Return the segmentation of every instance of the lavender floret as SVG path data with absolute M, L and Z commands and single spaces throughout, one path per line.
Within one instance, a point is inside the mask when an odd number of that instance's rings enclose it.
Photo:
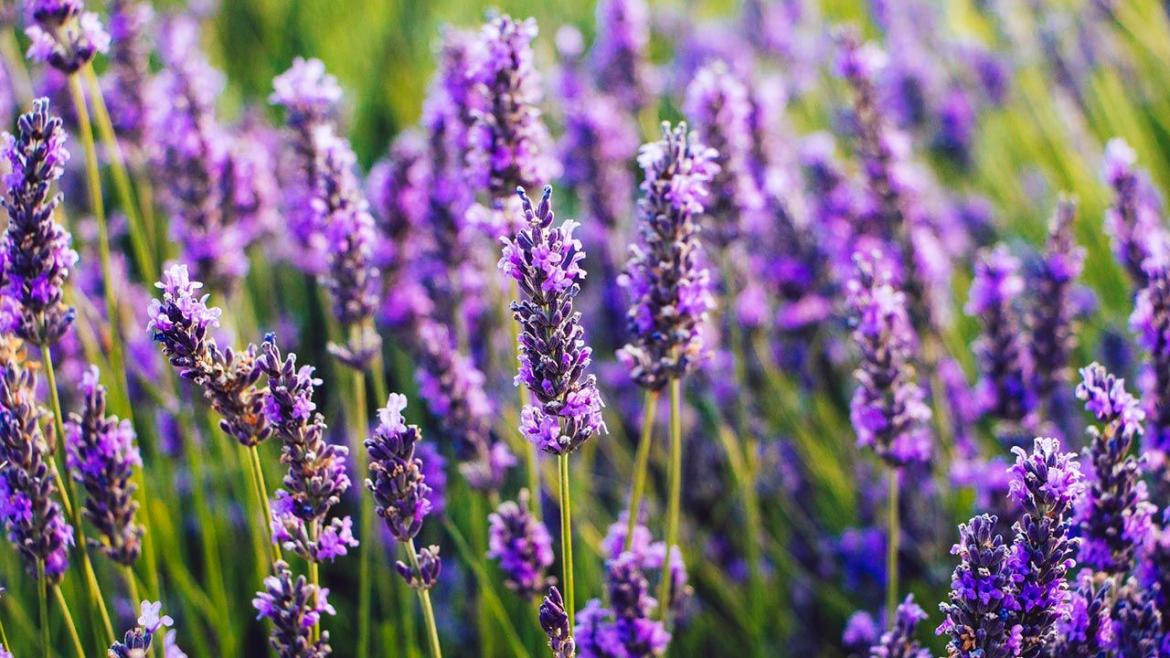
M 258 612 L 257 619 L 269 619 L 272 624 L 269 643 L 280 658 L 326 658 L 332 654 L 328 631 L 322 631 L 320 640 L 312 641 L 312 630 L 320 621 L 323 614 L 335 615 L 336 611 L 326 598 L 329 590 L 309 583 L 304 576 L 293 576 L 288 564 L 278 560 L 273 566 L 273 574 L 265 579 L 265 590 L 258 593 L 251 603 Z
M 531 514 L 527 490 L 521 490 L 518 502 L 505 501 L 489 517 L 489 557 L 498 561 L 503 572 L 506 586 L 524 599 L 532 599 L 547 587 L 552 580 L 544 573 L 554 562 L 551 537 L 544 523 Z

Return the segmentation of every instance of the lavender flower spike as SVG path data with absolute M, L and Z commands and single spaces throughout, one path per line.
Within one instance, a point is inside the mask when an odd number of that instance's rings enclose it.
M 115 642 L 110 648 L 107 654 L 109 658 L 139 658 L 149 655 L 154 637 L 159 634 L 160 630 L 172 627 L 175 621 L 168 615 L 160 615 L 161 603 L 143 600 L 141 604 L 141 613 L 137 620 L 137 626 L 126 632 L 122 640 Z M 165 650 L 164 657 L 169 658 L 176 656 L 177 647 L 172 645 Z M 164 631 L 168 636 L 175 631 Z
M 929 459 L 931 448 L 930 434 L 927 424 L 932 414 L 925 400 L 925 392 L 916 381 L 913 356 L 917 341 L 907 314 L 905 294 L 894 287 L 889 269 L 877 253 L 854 255 L 858 275 L 847 285 L 854 328 L 853 336 L 861 351 L 862 361 L 855 374 L 858 384 L 852 399 L 850 416 L 860 446 L 873 448 L 879 457 L 895 466 Z
M 293 576 L 288 564 L 278 560 L 273 566 L 273 574 L 265 579 L 265 591 L 257 593 L 252 603 L 258 614 L 257 619 L 267 618 L 273 623 L 269 643 L 280 658 L 326 658 L 332 654 L 328 631 L 323 631 L 318 642 L 311 639 L 312 628 L 320 622 L 322 614 L 335 615 L 336 611 L 327 601 L 328 589 L 309 584 L 304 576 Z
M 953 658 L 1005 658 L 1014 655 L 1019 642 L 1019 629 L 1007 626 L 1008 614 L 1018 607 L 1012 595 L 1012 574 L 1008 567 L 1008 550 L 999 535 L 995 534 L 996 516 L 983 515 L 972 518 L 969 523 L 959 525 L 960 540 L 951 551 L 960 557 L 960 563 L 953 572 L 951 591 L 947 601 L 938 606 L 946 617 L 935 633 L 948 636 L 947 655 Z
M 1144 419 L 1139 402 L 1124 389 L 1124 380 L 1116 378 L 1095 362 L 1081 370 L 1083 379 L 1076 389 L 1076 395 L 1103 425 L 1101 429 L 1090 427 L 1091 442 L 1085 453 L 1085 458 L 1091 465 L 1088 487 L 1078 506 L 1076 518 L 1081 542 L 1078 560 L 1083 564 L 1105 574 L 1120 574 L 1129 570 L 1135 555 L 1141 552 L 1151 537 L 1152 518 L 1155 508 L 1149 501 L 1145 482 L 1141 480 L 1144 459 L 1129 454 L 1135 437 L 1140 436 Z
M 48 445 L 39 424 L 45 412 L 35 401 L 36 381 L 33 370 L 27 368 L 19 339 L 3 336 L 5 361 L 0 379 L 0 513 L 9 539 L 25 560 L 30 571 L 38 561 L 43 561 L 46 575 L 51 583 L 59 582 L 68 566 L 68 550 L 74 544 L 73 527 L 67 522 L 55 496 L 58 484 L 48 462 Z
M 1018 262 L 1003 245 L 982 255 L 977 263 L 966 310 L 968 314 L 981 320 L 984 330 L 976 348 L 983 376 L 978 385 L 977 396 L 981 408 L 985 414 L 1010 422 L 1021 423 L 1026 421 L 1035 408 L 1035 397 L 1031 387 L 1032 370 L 1030 356 L 1022 339 L 1021 323 L 1013 303 L 1023 291 L 1024 283 L 1018 272 Z
M 546 577 L 545 570 L 553 564 L 554 558 L 550 534 L 542 521 L 531 515 L 527 490 L 520 490 L 519 503 L 505 500 L 489 518 L 489 548 L 488 557 L 499 561 L 508 588 L 516 592 L 521 598 L 531 599 L 550 584 L 550 578 Z
M 649 103 L 653 85 L 652 70 L 647 57 L 650 35 L 650 12 L 645 0 L 600 0 L 596 8 L 597 37 L 590 54 L 593 75 L 599 87 L 604 87 L 628 112 L 635 114 Z
M 539 206 L 534 208 L 524 190 L 517 190 L 524 210 L 525 226 L 512 238 L 503 240 L 503 252 L 498 268 L 517 282 L 523 299 L 512 303 L 513 316 L 521 326 L 519 341 L 519 371 L 514 382 L 529 388 L 537 404 L 528 405 L 522 411 L 521 432 L 544 452 L 559 455 L 570 453 L 592 436 L 607 431 L 600 411 L 603 405 L 594 374 L 586 374 L 593 353 L 585 342 L 580 313 L 574 311 L 573 304 L 586 273 L 579 265 L 585 255 L 580 241 L 572 236 L 578 222 L 567 220 L 557 227 L 551 204 L 551 187 L 546 187 Z
M 109 49 L 110 37 L 103 27 L 96 13 L 84 11 L 84 2 L 80 0 L 31 0 L 27 4 L 29 17 L 35 22 L 24 31 L 31 41 L 27 55 L 34 60 L 44 62 L 67 74 L 74 73 L 93 59 L 98 52 L 104 53 Z
M 1146 261 L 1144 272 L 1148 283 L 1137 295 L 1133 312 L 1130 317 L 1130 328 L 1136 335 L 1138 343 L 1149 353 L 1148 368 L 1144 393 L 1148 422 L 1143 448 L 1151 462 L 1151 466 L 1161 471 L 1167 467 L 1167 454 L 1170 450 L 1170 343 L 1167 339 L 1170 335 L 1170 262 L 1162 258 L 1154 258 Z
M 1159 203 L 1154 189 L 1146 174 L 1136 168 L 1136 153 L 1123 139 L 1115 138 L 1107 143 L 1102 170 L 1103 177 L 1114 193 L 1114 204 L 1107 210 L 1105 221 L 1106 232 L 1111 236 L 1116 256 L 1136 286 L 1141 287 L 1146 284 L 1145 263 L 1150 256 L 1164 256 L 1167 248 L 1167 235 L 1161 224 Z
M 638 161 L 645 174 L 638 206 L 640 244 L 631 247 L 627 267 L 618 280 L 630 296 L 631 306 L 627 315 L 629 341 L 617 355 L 630 370 L 632 378 L 645 388 L 660 390 L 673 378 L 681 378 L 705 357 L 700 326 L 714 305 L 710 288 L 710 274 L 702 264 L 697 216 L 703 212 L 708 186 L 717 170 L 714 151 L 702 145 L 682 122 L 674 129 L 664 122 L 661 141 L 644 145 L 639 152 Z
M 1024 514 L 1014 525 L 1015 538 L 1008 561 L 1018 588 L 1016 595 L 1019 607 L 1013 614 L 1013 624 L 1021 626 L 1019 656 L 1030 657 L 1050 656 L 1056 642 L 1058 622 L 1071 614 L 1067 575 L 1074 566 L 1078 540 L 1070 537 L 1072 507 L 1086 488 L 1074 453 L 1062 453 L 1059 440 L 1051 438 L 1036 438 L 1030 454 L 1019 447 L 1013 448 L 1017 460 L 1009 470 L 1011 475 L 1010 494 L 1022 507 Z
M 54 211 L 63 199 L 60 193 L 50 196 L 50 189 L 62 176 L 69 154 L 64 148 L 65 134 L 60 118 L 51 114 L 48 99 L 34 100 L 31 112 L 19 116 L 17 136 L 5 133 L 0 138 L 0 154 L 10 171 L 4 177 L 4 194 L 0 194 L 0 204 L 7 212 L 9 220 L 3 239 L 4 285 L 2 294 L 16 301 L 20 310 L 14 333 L 31 343 L 43 347 L 56 343 L 72 323 L 75 311 L 63 302 L 63 287 L 79 255 L 71 248 L 71 237 L 68 231 L 53 219 Z
M 134 519 L 139 504 L 134 500 L 135 485 L 131 483 L 134 467 L 142 467 L 142 462 L 135 441 L 135 432 L 130 422 L 106 415 L 106 389 L 99 384 L 97 366 L 91 366 L 83 375 L 80 389 L 83 405 L 81 413 L 72 413 L 65 426 L 66 462 L 72 477 L 83 486 L 86 493 L 84 515 L 98 531 L 101 540 L 98 546 L 111 560 L 126 566 L 132 565 L 140 554 L 143 529 Z
M 923 648 L 915 638 L 916 631 L 919 624 L 927 618 L 927 614 L 914 600 L 913 594 L 909 594 L 903 602 L 899 604 L 895 612 L 893 625 L 870 650 L 870 658 L 929 658 L 930 654 L 929 650 Z
M 555 586 L 551 586 L 541 604 L 539 610 L 539 621 L 549 640 L 549 645 L 555 658 L 573 658 L 576 654 L 576 648 L 562 595 Z
M 1076 245 L 1072 230 L 1077 209 L 1075 202 L 1069 199 L 1061 199 L 1051 223 L 1047 247 L 1031 286 L 1037 291 L 1028 322 L 1031 338 L 1031 359 L 1033 367 L 1033 387 L 1038 398 L 1046 403 L 1068 381 L 1070 355 L 1075 345 L 1073 287 L 1083 268 L 1085 254 L 1084 249 Z
M 661 622 L 650 617 L 659 603 L 649 595 L 649 583 L 642 572 L 640 557 L 626 551 L 607 565 L 607 586 L 614 622 L 613 631 L 617 641 L 629 656 L 658 656 L 664 654 L 671 638 L 670 634 Z

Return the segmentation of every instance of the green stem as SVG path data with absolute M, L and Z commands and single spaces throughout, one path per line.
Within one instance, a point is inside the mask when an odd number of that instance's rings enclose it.
M 559 484 L 561 509 L 561 522 L 562 562 L 565 593 L 565 605 L 569 620 L 569 629 L 574 628 L 574 614 L 575 608 L 572 541 L 570 488 L 568 454 L 558 455 Z
M 265 533 L 270 533 L 272 526 L 272 516 L 268 492 L 257 445 L 247 446 L 247 459 L 255 494 L 263 511 L 265 523 Z M 268 542 L 272 548 L 272 558 L 274 562 L 282 560 L 282 549 L 276 542 Z
M 467 541 L 454 523 L 448 518 L 444 518 L 443 523 L 454 543 L 463 561 L 471 568 L 478 579 L 482 594 L 509 643 L 514 656 L 529 656 L 512 621 L 504 609 L 502 601 L 495 590 L 492 580 L 484 567 L 482 551 L 477 558 Z
M 85 652 L 76 626 L 66 600 L 63 595 L 59 585 L 53 585 L 54 594 L 61 609 L 77 658 L 85 658 Z
M 36 577 L 38 585 L 39 611 L 39 619 L 41 630 L 41 642 L 45 658 L 51 658 L 53 653 L 49 638 L 49 622 L 47 608 L 47 580 L 45 572 L 45 567 L 43 559 L 38 559 L 36 563 Z
M 374 527 L 370 496 L 361 496 L 360 513 L 361 543 L 359 549 L 359 592 L 358 601 L 359 613 L 357 630 L 358 634 L 357 658 L 368 658 L 371 609 L 371 551 L 374 540 Z M 354 442 L 356 471 L 361 478 L 366 472 L 367 466 L 363 444 L 364 438 L 364 426 L 367 409 L 365 379 L 364 371 L 352 369 L 353 400 L 352 425 L 351 430 Z
M 889 482 L 888 501 L 889 507 L 886 570 L 887 568 L 886 622 L 887 628 L 892 626 L 898 599 L 898 547 L 900 535 L 899 510 L 898 500 L 899 496 L 899 483 L 898 470 L 894 468 L 889 468 Z
M 4 648 L 3 649 L 11 654 L 11 646 L 3 623 L 0 619 L 0 648 Z
M 316 603 L 320 589 L 320 582 L 319 563 L 314 559 L 309 559 L 308 565 L 310 580 L 314 590 L 314 603 Z M 311 543 L 315 544 L 319 536 L 319 531 L 318 522 L 314 520 L 309 530 Z M 320 618 L 314 624 L 312 630 L 312 638 L 314 642 L 320 641 L 321 633 Z
M 441 650 L 435 617 L 428 589 L 420 588 L 418 590 L 425 621 L 427 627 L 430 651 L 432 658 L 441 658 Z M 415 572 L 421 574 L 416 550 L 413 538 L 406 543 L 410 561 Z
M 65 480 L 58 468 L 55 456 L 51 456 L 49 461 L 54 475 L 60 484 L 60 490 L 63 506 L 70 518 L 77 534 L 77 547 L 81 557 L 83 571 L 90 594 L 98 608 L 107 636 L 111 643 L 116 639 L 108 611 L 88 553 L 84 529 L 82 525 L 81 504 L 76 495 L 72 480 Z M 59 441 L 64 441 L 63 416 L 59 393 L 56 380 L 54 363 L 50 349 L 46 346 L 42 346 L 42 359 L 45 370 L 55 431 Z M 67 489 L 75 495 L 66 494 Z
M 644 492 L 647 474 L 649 457 L 652 441 L 653 428 L 659 394 L 657 390 L 647 389 L 644 398 L 644 414 L 640 437 L 636 452 L 633 479 L 630 502 L 627 511 L 627 530 L 624 543 L 624 550 L 631 550 L 632 542 L 639 516 L 640 506 Z
M 682 466 L 681 415 L 681 380 L 676 377 L 670 380 L 670 451 L 669 496 L 666 536 L 666 551 L 663 572 L 668 575 L 672 551 L 677 550 L 681 493 Z M 671 577 L 661 577 L 659 604 L 664 622 L 669 630 L 670 625 Z

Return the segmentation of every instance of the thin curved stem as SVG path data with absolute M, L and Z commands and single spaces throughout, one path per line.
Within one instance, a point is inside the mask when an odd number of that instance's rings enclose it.
M 624 550 L 630 550 L 639 516 L 640 506 L 644 492 L 647 475 L 649 456 L 652 443 L 653 428 L 659 394 L 657 390 L 647 389 L 644 398 L 644 414 L 640 437 L 636 452 L 633 479 L 630 502 L 627 511 L 627 530 L 624 543 Z
M 659 604 L 665 625 L 670 628 L 670 608 L 672 579 L 668 576 L 672 550 L 677 550 L 681 493 L 682 466 L 681 417 L 681 380 L 676 377 L 670 380 L 670 451 L 669 496 L 666 536 L 666 551 L 663 564 L 663 572 L 668 577 L 661 578 Z
M 418 592 L 428 633 L 429 648 L 432 658 L 441 658 L 441 650 L 435 617 L 428 589 L 418 588 Z M 421 574 L 416 548 L 412 537 L 406 544 L 411 565 L 415 572 Z
M 518 657 L 529 655 L 512 620 L 508 615 L 487 571 L 484 566 L 482 557 L 477 557 L 456 525 L 448 518 L 444 518 L 443 522 L 463 561 L 470 567 L 477 578 L 481 589 L 481 593 L 508 641 L 514 656 Z
M 565 606 L 569 621 L 569 628 L 575 628 L 574 615 L 575 607 L 571 515 L 571 505 L 568 454 L 558 455 L 560 499 L 561 507 L 561 524 L 562 562 L 565 593 Z
M 889 507 L 887 541 L 887 557 L 886 561 L 887 577 L 886 608 L 886 624 L 888 628 L 892 626 L 898 599 L 898 556 L 900 533 L 899 510 L 899 485 L 898 468 L 889 468 L 889 482 L 888 501 Z
M 308 562 L 310 581 L 314 589 L 314 603 L 316 604 L 320 589 L 320 579 L 319 564 L 316 559 L 309 559 Z M 319 536 L 319 527 L 318 523 L 315 519 L 312 523 L 309 531 L 311 544 L 316 544 Z M 319 617 L 312 629 L 312 638 L 315 643 L 321 638 L 321 629 Z
M 357 654 L 358 658 L 368 658 L 371 609 L 371 551 L 374 540 L 373 512 L 370 497 L 362 495 L 360 505 L 361 542 L 359 552 L 358 640 Z M 365 374 L 362 370 L 352 369 L 353 391 L 351 430 L 355 447 L 355 471 L 363 477 L 367 469 L 364 449 L 362 446 L 367 405 L 366 397 Z
M 254 487 L 254 491 L 264 515 L 266 532 L 271 532 L 273 520 L 268 492 L 257 445 L 247 446 L 247 458 Z M 275 542 L 269 542 L 272 547 L 272 557 L 274 562 L 283 559 L 281 547 Z
M 54 595 L 61 609 L 77 658 L 86 658 L 85 652 L 77 629 L 67 602 L 58 584 L 53 586 Z
M 45 565 L 43 559 L 38 559 L 36 563 L 36 578 L 38 585 L 39 615 L 39 623 L 41 630 L 41 638 L 42 648 L 45 658 L 50 658 L 53 654 L 50 643 L 49 622 L 47 608 L 47 583 L 45 571 Z

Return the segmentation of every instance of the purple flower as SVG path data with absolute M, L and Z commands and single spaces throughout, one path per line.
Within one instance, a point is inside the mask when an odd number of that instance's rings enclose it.
M 652 101 L 653 72 L 647 58 L 650 36 L 650 12 L 644 0 L 601 0 L 597 5 L 596 11 L 597 37 L 590 54 L 592 71 L 597 87 L 603 88 L 617 100 L 627 113 L 636 114 Z
M 70 153 L 64 149 L 65 135 L 60 118 L 50 114 L 48 99 L 34 100 L 32 111 L 19 116 L 17 135 L 0 134 L 0 155 L 7 164 L 8 173 L 3 177 L 5 194 L 0 195 L 0 204 L 7 212 L 9 220 L 3 239 L 3 294 L 19 304 L 20 312 L 15 331 L 21 338 L 42 347 L 56 343 L 71 325 L 76 311 L 63 302 L 65 283 L 79 257 L 71 247 L 71 237 L 68 231 L 52 218 L 62 199 L 61 193 L 50 196 L 51 185 L 61 178 Z
M 522 298 L 511 305 L 514 318 L 520 324 L 519 349 L 519 370 L 514 382 L 529 389 L 537 403 L 526 406 L 521 414 L 521 430 L 525 437 L 550 454 L 569 454 L 592 436 L 607 431 L 600 411 L 603 405 L 594 374 L 587 374 L 593 350 L 586 345 L 580 313 L 574 311 L 573 304 L 586 273 L 579 265 L 585 256 L 581 242 L 572 235 L 578 224 L 572 219 L 554 227 L 555 218 L 551 205 L 551 187 L 546 187 L 539 206 L 534 209 L 523 189 L 518 191 L 524 211 L 524 226 L 511 238 L 503 239 L 503 253 L 498 264 L 500 270 L 517 282 Z
M 1113 589 L 1112 580 L 1105 580 L 1101 586 L 1095 586 L 1092 570 L 1084 569 L 1076 577 L 1069 604 L 1069 615 L 1058 623 L 1057 644 L 1053 655 L 1089 657 L 1104 655 L 1113 646 L 1113 627 L 1110 602 Z
M 865 611 L 856 611 L 849 617 L 842 635 L 843 648 L 847 651 L 849 656 L 853 657 L 868 656 L 870 648 L 879 638 L 879 627 L 871 614 Z
M 1158 258 L 1147 260 L 1145 265 L 1146 285 L 1137 295 L 1134 310 L 1130 318 L 1130 328 L 1136 335 L 1138 343 L 1148 352 L 1149 358 L 1143 382 L 1146 415 L 1150 422 L 1146 428 L 1144 448 L 1154 467 L 1160 471 L 1166 468 L 1166 454 L 1170 449 L 1170 343 L 1166 340 L 1170 335 L 1170 263 Z
M 1081 539 L 1078 561 L 1104 574 L 1120 574 L 1129 570 L 1135 555 L 1139 554 L 1151 539 L 1152 518 L 1155 508 L 1149 501 L 1145 482 L 1141 480 L 1144 460 L 1129 454 L 1134 438 L 1141 434 L 1144 417 L 1137 401 L 1124 390 L 1124 380 L 1114 378 L 1095 362 L 1082 370 L 1083 380 L 1076 389 L 1077 397 L 1086 401 L 1086 408 L 1104 425 L 1101 429 L 1090 427 L 1091 444 L 1085 451 L 1087 489 L 1078 506 L 1076 518 Z
M 106 415 L 106 389 L 99 384 L 97 366 L 90 366 L 83 375 L 80 387 L 81 413 L 71 413 L 65 427 L 66 462 L 71 475 L 86 491 L 84 515 L 98 531 L 101 551 L 114 561 L 125 566 L 133 565 L 140 553 L 143 529 L 134 519 L 139 504 L 134 499 L 135 485 L 131 482 L 134 467 L 142 467 L 142 462 L 135 440 L 135 432 L 130 422 Z
M 1012 573 L 1008 566 L 1008 549 L 995 531 L 997 517 L 982 514 L 959 526 L 960 540 L 952 549 L 952 554 L 959 555 L 960 561 L 953 573 L 948 600 L 939 606 L 945 617 L 935 633 L 949 637 L 947 648 L 948 655 L 957 658 L 1005 658 L 1016 654 L 1010 646 L 1010 637 L 1019 633 L 1006 622 L 1018 606 L 1012 595 Z
M 497 560 L 504 575 L 506 586 L 525 599 L 532 599 L 549 585 L 550 580 L 545 574 L 546 569 L 552 565 L 554 560 L 550 535 L 543 522 L 531 515 L 527 490 L 521 490 L 518 502 L 505 501 L 489 517 L 489 546 L 488 557 Z
M 400 560 L 395 563 L 395 569 L 411 588 L 420 591 L 432 589 L 437 583 L 441 570 L 440 548 L 435 545 L 430 545 L 419 550 L 417 555 L 418 561 L 418 570 Z
M 1123 586 L 1118 589 L 1112 612 L 1113 627 L 1112 632 L 1117 656 L 1165 656 L 1165 637 L 1161 614 L 1155 603 L 1154 591 L 1144 587 L 1135 579 L 1131 578 Z
M 27 4 L 29 17 L 35 22 L 24 30 L 31 42 L 27 55 L 33 60 L 47 63 L 62 72 L 71 74 L 90 62 L 96 54 L 106 52 L 110 45 L 110 36 L 103 27 L 96 13 L 84 11 L 84 3 L 79 0 L 33 0 Z
M 1106 230 L 1112 238 L 1115 254 L 1136 286 L 1141 288 L 1146 284 L 1145 263 L 1150 256 L 1162 256 L 1168 247 L 1165 230 L 1161 228 L 1160 205 L 1154 188 L 1145 173 L 1136 169 L 1136 154 L 1123 139 L 1114 138 L 1107 144 L 1101 173 L 1114 194 L 1114 204 L 1106 211 L 1105 224 Z
M 192 381 L 203 390 L 204 396 L 221 418 L 220 425 L 225 433 L 247 446 L 256 445 L 269 437 L 270 430 L 263 411 L 266 395 L 255 386 L 262 373 L 257 360 L 256 348 L 251 344 L 245 351 L 221 350 L 209 331 L 219 326 L 220 309 L 206 306 L 207 295 L 198 295 L 203 283 L 190 280 L 186 265 L 173 264 L 165 270 L 161 281 L 154 284 L 163 291 L 162 299 L 152 299 L 148 310 L 150 319 L 147 329 L 181 377 Z
M 971 286 L 966 312 L 980 320 L 983 326 L 983 334 L 975 348 L 980 360 L 982 377 L 977 387 L 976 394 L 984 414 L 1009 422 L 1025 423 L 1035 408 L 1035 397 L 1031 387 L 1032 375 L 1032 363 L 1023 336 L 1020 318 L 1014 303 L 1024 291 L 1024 282 L 1018 273 L 1019 263 L 1008 251 L 1006 247 L 1002 245 L 991 251 L 983 253 L 976 263 L 974 280 Z
M 680 378 L 704 359 L 704 348 L 700 328 L 714 304 L 710 290 L 710 275 L 703 263 L 696 215 L 703 212 L 708 185 L 717 169 L 714 151 L 700 144 L 683 123 L 673 129 L 663 123 L 663 140 L 644 145 L 639 152 L 638 161 L 645 174 L 638 206 L 640 242 L 631 248 L 625 271 L 618 280 L 632 300 L 627 316 L 629 342 L 618 351 L 619 359 L 630 369 L 632 378 L 644 387 L 660 391 L 671 378 Z
M 571 658 L 575 656 L 576 649 L 562 595 L 555 586 L 551 586 L 541 604 L 539 610 L 539 621 L 548 638 L 554 658 Z
M 281 461 L 289 468 L 283 480 L 284 490 L 278 491 L 273 506 L 273 538 L 306 558 L 314 560 L 330 559 L 346 554 L 346 547 L 358 545 L 351 532 L 351 522 L 348 517 L 327 519 L 331 509 L 338 504 L 351 484 L 345 468 L 349 449 L 326 441 L 327 427 L 313 400 L 315 388 L 320 382 L 311 366 L 296 367 L 296 354 L 282 355 L 274 336 L 269 333 L 260 349 L 256 367 L 268 377 L 268 390 L 263 403 L 263 413 L 273 433 L 281 442 Z M 314 542 L 310 529 L 320 530 L 320 534 Z
M 149 654 L 154 636 L 158 634 L 160 630 L 173 626 L 174 620 L 168 615 L 160 616 L 161 602 L 152 602 L 144 600 L 141 604 L 141 614 L 138 618 L 136 627 L 126 632 L 122 640 L 114 642 L 107 655 L 111 658 L 135 658 Z M 164 658 L 173 658 L 179 655 L 185 655 L 174 646 L 172 637 L 164 653 Z M 169 638 L 175 631 L 164 631 Z
M 1032 452 L 1028 453 L 1019 447 L 1013 449 L 1017 462 L 1009 469 L 1012 477 L 1009 494 L 1023 507 L 1024 515 L 1013 525 L 1015 536 L 1008 561 L 1016 588 L 1014 595 L 1018 605 L 1011 618 L 1011 625 L 1020 627 L 1020 656 L 1049 656 L 1056 642 L 1058 622 L 1070 614 L 1067 574 L 1074 567 L 1078 541 L 1070 536 L 1072 507 L 1084 490 L 1085 485 L 1074 453 L 1062 453 L 1058 439 L 1036 438 Z
M 327 601 L 328 590 L 309 583 L 304 576 L 293 576 L 288 564 L 279 560 L 273 564 L 273 574 L 264 580 L 265 590 L 258 593 L 251 603 L 258 612 L 257 619 L 269 619 L 273 626 L 268 640 L 271 646 L 281 658 L 326 658 L 332 654 L 328 631 L 323 631 L 319 640 L 312 641 L 312 630 L 320 621 L 323 614 L 335 615 L 336 611 Z
M 556 173 L 556 164 L 551 158 L 551 138 L 542 120 L 539 105 L 541 99 L 540 80 L 534 64 L 531 42 L 538 32 L 534 19 L 518 21 L 504 14 L 490 19 L 481 30 L 479 44 L 480 54 L 473 62 L 471 76 L 475 85 L 474 93 L 483 98 L 483 108 L 474 112 L 475 121 L 470 139 L 470 151 L 467 157 L 472 178 L 487 189 L 494 208 L 502 208 L 516 188 L 531 189 L 548 182 Z M 510 234 L 505 225 L 496 228 Z
M 611 231 L 621 225 L 630 213 L 634 182 L 628 163 L 637 150 L 638 140 L 636 126 L 614 97 L 598 92 L 592 92 L 574 101 L 566 107 L 565 132 L 559 147 L 564 168 L 563 182 L 576 190 L 581 200 L 587 224 L 595 223 L 598 228 Z
M 469 358 L 462 354 L 453 343 L 445 326 L 424 319 L 418 326 L 418 358 L 420 363 L 417 375 L 419 394 L 427 403 L 429 409 L 437 418 L 446 437 L 454 441 L 461 461 L 459 469 L 472 487 L 481 490 L 498 491 L 503 484 L 507 471 L 517 461 L 505 444 L 495 440 L 491 431 L 492 405 L 486 393 L 484 376 Z
M 109 113 L 122 147 L 130 152 L 131 157 L 137 160 L 147 146 L 146 141 L 148 115 L 151 110 L 150 104 L 154 99 L 149 94 L 151 44 L 149 35 L 154 18 L 153 8 L 147 3 L 131 0 L 113 0 L 109 5 L 109 29 L 111 37 L 109 65 L 103 79 L 104 96 L 109 106 Z
M 432 511 L 428 495 L 430 488 L 425 479 L 421 462 L 416 456 L 415 446 L 421 439 L 421 432 L 416 425 L 406 426 L 401 413 L 407 403 L 405 396 L 391 393 L 385 405 L 379 412 L 379 424 L 364 444 L 369 454 L 369 477 L 365 484 L 373 494 L 376 504 L 376 512 L 385 522 L 392 535 L 400 542 L 411 542 L 421 529 L 423 520 Z
M 917 341 L 907 315 L 905 295 L 894 287 L 889 269 L 876 253 L 867 255 L 859 253 L 856 257 L 857 277 L 849 282 L 848 291 L 854 329 L 853 335 L 861 353 L 861 362 L 855 374 L 858 384 L 851 402 L 850 416 L 860 446 L 873 448 L 879 457 L 896 466 L 930 459 L 931 438 L 927 424 L 932 414 L 925 401 L 925 391 L 917 384 L 913 356 Z
M 30 571 L 41 561 L 50 583 L 59 583 L 67 568 L 69 548 L 74 544 L 74 529 L 68 523 L 55 497 L 58 484 L 49 464 L 48 444 L 39 424 L 44 412 L 35 400 L 36 379 L 33 371 L 23 367 L 24 357 L 15 338 L 9 337 L 5 353 L 6 361 L 0 383 L 0 513 L 9 539 L 24 559 Z
M 1073 225 L 1076 214 L 1076 203 L 1069 199 L 1061 199 L 1051 222 L 1047 247 L 1037 270 L 1031 278 L 1030 286 L 1035 292 L 1028 323 L 1031 337 L 1030 350 L 1033 369 L 1033 386 L 1039 399 L 1049 404 L 1053 395 L 1068 383 L 1070 354 L 1075 346 L 1074 321 L 1077 314 L 1073 298 L 1075 282 L 1083 268 L 1085 250 L 1077 246 L 1073 234 Z
M 639 559 L 628 551 L 607 564 L 607 589 L 613 622 L 613 632 L 616 640 L 628 656 L 658 656 L 664 654 L 671 638 L 670 634 L 660 621 L 653 620 L 651 616 L 659 603 L 649 595 L 649 584 L 642 571 Z
M 703 144 L 715 151 L 714 164 L 719 168 L 713 171 L 709 199 L 704 203 L 706 215 L 711 218 L 712 238 L 715 244 L 722 248 L 741 235 L 752 219 L 751 215 L 762 208 L 763 194 L 750 167 L 752 145 L 751 132 L 752 109 L 747 86 L 731 73 L 721 60 L 702 67 L 688 87 L 683 109 Z
M 913 594 L 909 594 L 896 610 L 892 627 L 880 637 L 870 650 L 870 658 L 929 658 L 930 654 L 929 650 L 922 647 L 915 637 L 918 625 L 927 618 L 927 614 L 914 600 Z

